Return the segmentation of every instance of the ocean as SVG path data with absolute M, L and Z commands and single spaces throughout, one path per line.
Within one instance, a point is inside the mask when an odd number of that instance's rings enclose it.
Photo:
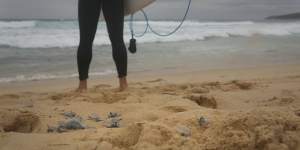
M 241 65 L 256 66 L 261 63 L 268 64 L 298 63 L 300 56 L 300 21 L 269 21 L 259 22 L 249 21 L 227 22 L 212 22 L 186 21 L 178 32 L 168 37 L 159 37 L 150 32 L 143 37 L 137 38 L 138 44 L 138 50 L 137 54 L 129 54 L 129 73 L 148 71 L 157 71 L 169 69 L 193 68 L 206 69 L 217 68 L 224 64 L 237 67 Z M 79 41 L 79 31 L 77 21 L 57 21 L 25 20 L 23 21 L 0 21 L 0 83 L 38 80 L 62 78 L 77 78 L 76 52 Z M 93 56 L 90 72 L 90 77 L 111 75 L 116 76 L 115 66 L 112 59 L 110 43 L 104 22 L 99 22 L 97 33 L 94 43 Z M 150 21 L 151 27 L 161 33 L 167 33 L 180 23 L 173 21 Z M 137 35 L 143 32 L 146 26 L 145 21 L 134 21 L 134 28 Z M 130 38 L 129 22 L 125 22 L 124 33 L 124 38 L 127 43 Z

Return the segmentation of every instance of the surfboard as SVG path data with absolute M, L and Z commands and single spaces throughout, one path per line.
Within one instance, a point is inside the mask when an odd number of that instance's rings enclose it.
M 133 14 L 142 9 L 146 7 L 156 1 L 157 0 L 124 0 L 124 16 L 129 16 L 127 15 Z M 103 12 L 101 12 L 100 16 L 100 20 L 104 20 Z
M 156 0 L 124 0 L 124 15 L 126 16 L 132 14 L 133 14 L 138 11 L 153 3 Z

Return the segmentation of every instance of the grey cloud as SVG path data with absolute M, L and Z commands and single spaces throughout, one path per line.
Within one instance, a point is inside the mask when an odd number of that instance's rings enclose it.
M 300 0 L 193 0 L 190 13 L 188 19 L 199 20 L 253 20 L 260 20 L 267 16 L 281 14 L 290 13 L 300 11 Z M 23 19 L 33 18 L 46 19 L 65 19 L 76 18 L 77 14 L 77 0 L 0 0 L 0 18 Z M 157 2 L 147 8 L 146 10 L 151 19 L 159 19 L 176 20 L 182 17 L 185 7 L 186 9 L 187 0 L 157 0 Z M 136 17 L 142 19 L 140 14 Z

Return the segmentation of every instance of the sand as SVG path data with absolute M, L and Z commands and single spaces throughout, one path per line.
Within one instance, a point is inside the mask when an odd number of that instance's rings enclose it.
M 140 74 L 129 76 L 129 89 L 124 92 L 113 92 L 116 87 L 115 79 L 111 77 L 90 80 L 91 85 L 87 93 L 77 93 L 72 91 L 76 84 L 76 80 L 72 79 L 64 81 L 60 80 L 39 81 L 5 84 L 0 85 L 1 90 L 0 99 L 0 150 L 111 150 L 203 150 L 217 150 L 221 149 L 236 150 L 251 150 L 255 149 L 262 150 L 295 150 L 300 149 L 300 65 L 283 65 L 281 66 L 268 66 L 247 68 L 199 71 L 195 70 L 145 74 Z M 72 111 L 81 117 L 87 129 L 71 130 L 61 133 L 47 133 L 48 126 L 56 126 L 58 122 L 68 120 L 62 113 Z M 106 128 L 108 112 L 116 112 L 121 114 L 120 128 Z M 98 114 L 103 121 L 98 122 L 87 119 L 90 114 Z M 204 122 L 199 122 L 200 117 L 205 118 Z

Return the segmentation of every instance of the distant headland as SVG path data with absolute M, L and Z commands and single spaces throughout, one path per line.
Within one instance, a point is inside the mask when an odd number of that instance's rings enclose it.
M 300 12 L 296 12 L 298 13 L 293 13 L 281 15 L 272 16 L 266 17 L 266 19 L 270 19 L 283 20 L 300 20 Z

